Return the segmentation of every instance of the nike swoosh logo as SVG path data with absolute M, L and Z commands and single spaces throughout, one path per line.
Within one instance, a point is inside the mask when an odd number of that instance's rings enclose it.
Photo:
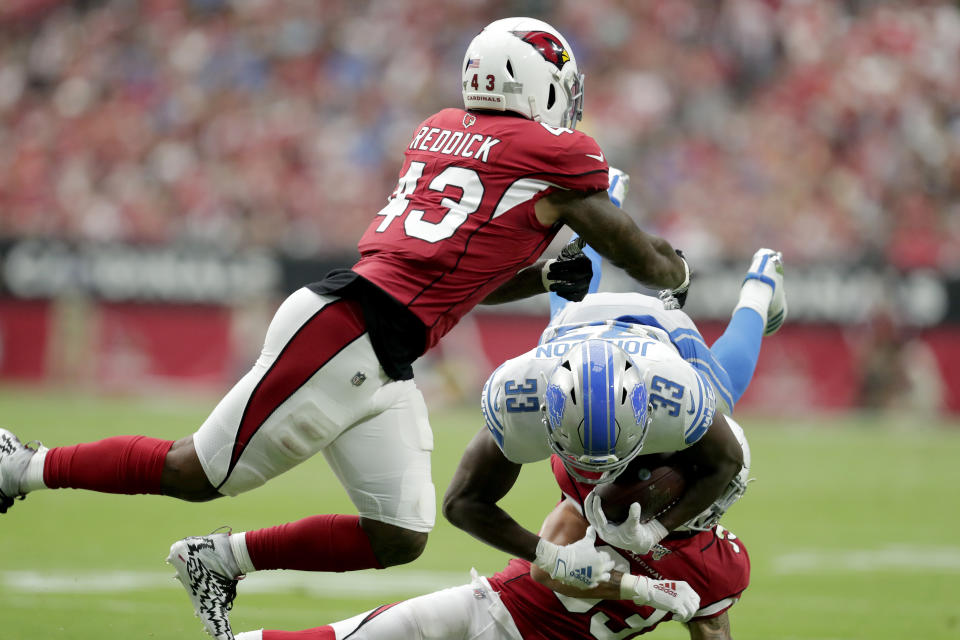
M 602 152 L 598 155 L 590 154 L 584 154 L 588 157 L 596 160 L 600 162 L 604 162 L 604 156 Z

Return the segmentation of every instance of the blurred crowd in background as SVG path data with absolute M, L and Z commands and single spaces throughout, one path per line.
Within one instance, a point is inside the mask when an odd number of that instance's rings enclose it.
M 953 2 L 755 0 L 535 1 L 162 0 L 4 0 L 0 9 L 0 235 L 156 243 L 209 240 L 228 247 L 272 247 L 297 256 L 349 251 L 395 186 L 404 148 L 421 120 L 440 108 L 460 105 L 459 69 L 466 44 L 484 24 L 512 14 L 545 18 L 568 37 L 586 77 L 585 119 L 580 128 L 596 138 L 612 163 L 632 174 L 630 204 L 642 225 L 701 259 L 748 257 L 761 244 L 782 249 L 794 264 L 846 259 L 956 271 L 960 264 L 960 14 Z
M 632 175 L 627 207 L 644 229 L 665 237 L 700 264 L 743 262 L 761 245 L 782 249 L 792 269 L 851 263 L 881 272 L 927 267 L 954 281 L 960 278 L 960 15 L 957 3 L 926 0 L 315 0 L 0 0 L 0 239 L 46 238 L 166 247 L 213 243 L 225 252 L 265 248 L 289 260 L 352 259 L 359 237 L 396 185 L 404 150 L 421 121 L 441 108 L 461 106 L 460 68 L 467 43 L 484 25 L 498 18 L 521 14 L 545 19 L 567 36 L 586 79 L 585 119 L 578 127 L 597 139 L 612 164 Z M 848 354 L 856 405 L 876 408 L 917 407 L 934 412 L 948 400 L 960 412 L 960 372 L 950 357 L 933 353 L 951 338 L 917 340 L 905 328 L 899 311 L 911 306 L 893 290 L 871 298 L 855 288 L 849 298 L 847 338 L 829 343 L 830 330 L 781 337 L 761 367 L 762 396 L 806 408 L 837 392 L 809 391 L 822 383 L 822 360 Z M 438 384 L 463 379 L 463 361 L 479 362 L 477 327 L 469 322 L 432 357 L 433 370 L 457 369 Z M 122 324 L 86 344 L 101 353 L 148 353 L 144 327 Z M 795 281 L 791 309 L 795 322 L 823 291 Z M 259 326 L 237 343 L 243 364 L 263 333 Z M 7 311 L 7 349 L 34 341 L 16 337 Z M 473 398 L 475 379 L 448 396 Z M 944 396 L 943 373 L 954 390 Z

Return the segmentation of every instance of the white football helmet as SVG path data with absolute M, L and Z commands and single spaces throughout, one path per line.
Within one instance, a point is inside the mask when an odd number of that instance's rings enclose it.
M 612 481 L 638 455 L 646 437 L 651 417 L 647 390 L 642 373 L 623 349 L 611 342 L 599 339 L 589 339 L 572 346 L 550 375 L 544 396 L 543 420 L 547 428 L 549 444 L 571 474 L 584 483 L 595 484 Z
M 751 461 L 750 449 L 743 430 L 730 416 L 724 416 L 743 451 L 744 465 L 740 471 L 730 482 L 719 497 L 706 509 L 698 515 L 677 528 L 680 531 L 692 530 L 697 531 L 707 531 L 713 528 L 730 507 L 744 495 L 747 487 Z
M 468 46 L 462 66 L 462 91 L 465 108 L 514 112 L 551 126 L 574 129 L 582 114 L 584 76 L 578 70 L 574 55 L 564 37 L 549 24 L 532 18 L 516 17 L 498 20 L 485 27 Z

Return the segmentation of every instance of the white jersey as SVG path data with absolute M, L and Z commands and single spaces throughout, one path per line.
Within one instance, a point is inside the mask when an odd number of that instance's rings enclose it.
M 628 324 L 641 325 L 675 348 L 684 360 L 691 364 L 712 387 L 717 397 L 717 411 L 732 416 L 734 403 L 731 381 L 726 371 L 710 350 L 692 319 L 683 310 L 664 310 L 662 301 L 655 297 L 637 293 L 595 293 L 587 295 L 581 303 L 567 303 L 551 322 L 542 335 L 540 343 L 548 341 L 565 326 L 614 320 Z
M 709 428 L 717 407 L 717 396 L 714 385 L 692 364 L 684 359 L 671 337 L 671 331 L 680 327 L 682 318 L 687 319 L 682 328 L 695 327 L 684 313 L 681 318 L 663 310 L 660 300 L 639 294 L 590 294 L 583 302 L 567 305 L 548 326 L 538 346 L 524 354 L 503 363 L 484 384 L 481 403 L 486 424 L 507 459 L 520 464 L 546 459 L 552 454 L 540 409 L 545 382 L 561 358 L 575 344 L 586 339 L 597 338 L 611 341 L 626 351 L 643 374 L 651 405 L 651 422 L 642 452 L 646 454 L 681 450 L 697 442 Z M 647 315 L 650 322 L 640 322 Z
M 558 326 L 630 318 L 637 318 L 636 324 L 642 324 L 649 327 L 658 327 L 669 335 L 679 329 L 698 331 L 691 318 L 681 310 L 664 310 L 662 301 L 656 297 L 633 292 L 623 293 L 606 292 L 589 294 L 581 303 L 567 303 L 551 321 L 544 332 L 545 337 Z

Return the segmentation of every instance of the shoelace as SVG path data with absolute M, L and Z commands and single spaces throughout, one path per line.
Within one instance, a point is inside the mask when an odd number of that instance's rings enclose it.
M 236 588 L 238 580 L 224 580 L 218 576 L 216 576 L 221 583 L 221 587 L 224 593 L 225 597 L 223 604 L 224 609 L 228 611 L 232 610 L 233 604 L 237 594 Z

